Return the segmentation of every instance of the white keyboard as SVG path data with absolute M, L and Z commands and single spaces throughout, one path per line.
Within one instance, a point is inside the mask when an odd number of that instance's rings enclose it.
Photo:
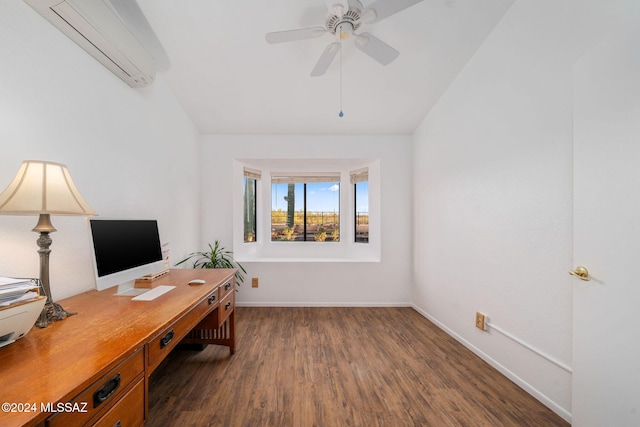
M 161 285 L 139 295 L 132 298 L 133 301 L 151 301 L 175 288 L 177 286 L 171 286 Z

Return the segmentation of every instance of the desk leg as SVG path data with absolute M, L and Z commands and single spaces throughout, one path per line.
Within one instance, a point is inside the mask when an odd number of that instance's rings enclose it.
M 229 332 L 230 338 L 229 336 L 230 341 L 229 343 L 230 353 L 233 354 L 235 353 L 235 346 L 236 342 L 235 337 L 235 309 L 234 309 L 229 316 L 228 320 L 229 322 Z

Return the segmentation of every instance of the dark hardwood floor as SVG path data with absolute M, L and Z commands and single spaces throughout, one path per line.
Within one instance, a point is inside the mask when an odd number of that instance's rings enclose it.
M 202 351 L 177 350 L 172 353 L 153 374 L 150 380 L 150 426 L 318 426 L 322 427 L 345 426 L 569 426 L 566 422 L 411 308 L 261 308 L 237 307 L 237 352 L 232 357 L 226 347 L 210 346 Z

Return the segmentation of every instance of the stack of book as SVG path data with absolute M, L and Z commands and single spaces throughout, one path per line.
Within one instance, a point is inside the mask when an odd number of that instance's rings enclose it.
M 0 277 L 0 307 L 5 307 L 34 300 L 40 296 L 38 284 L 34 280 L 26 279 L 20 279 L 4 277 Z
M 0 348 L 10 344 L 23 337 L 27 334 L 43 311 L 44 306 L 46 302 L 46 298 L 40 295 L 40 288 L 38 284 L 35 280 L 0 277 Z

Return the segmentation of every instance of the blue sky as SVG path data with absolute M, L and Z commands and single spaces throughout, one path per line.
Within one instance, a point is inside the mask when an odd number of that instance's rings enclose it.
M 339 194 L 340 187 L 338 182 L 333 183 L 307 183 L 307 211 L 339 212 L 340 206 Z M 283 199 L 287 194 L 287 184 L 272 184 L 272 209 L 276 210 L 279 209 L 286 211 L 287 207 L 287 202 Z M 358 212 L 368 211 L 368 181 L 357 185 L 358 191 L 356 197 L 358 202 Z M 296 184 L 295 195 L 295 207 L 296 211 L 303 209 L 303 184 Z
M 369 189 L 368 191 L 369 185 L 368 181 L 357 183 L 356 190 L 357 188 L 356 197 L 356 212 L 364 212 L 369 213 L 369 203 L 368 199 Z

